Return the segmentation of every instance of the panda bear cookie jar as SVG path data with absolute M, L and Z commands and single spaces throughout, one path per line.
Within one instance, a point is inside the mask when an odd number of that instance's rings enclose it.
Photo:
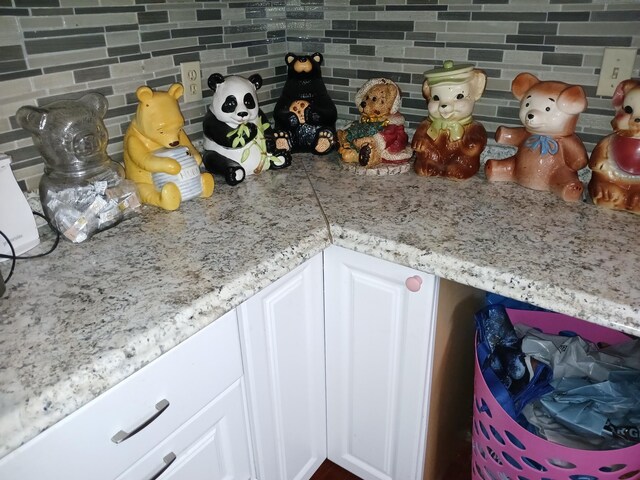
M 589 163 L 592 174 L 588 187 L 589 193 L 595 205 L 640 214 L 640 79 L 628 79 L 619 83 L 613 95 L 612 102 L 615 109 L 615 117 L 611 122 L 614 132 L 600 140 L 592 152 Z
M 296 55 L 289 52 L 285 57 L 287 68 L 287 78 L 281 94 L 274 108 L 276 147 L 293 152 L 308 152 L 318 155 L 324 155 L 333 150 L 336 144 L 336 130 L 337 110 L 334 103 L 328 93 L 321 75 L 320 66 L 324 58 L 319 52 L 311 55 Z
M 473 68 L 470 64 L 455 65 L 453 61 L 447 60 L 442 67 L 425 72 L 425 79 L 422 86 L 422 93 L 427 102 L 429 116 L 417 128 L 412 141 L 412 146 L 415 151 L 414 171 L 420 176 L 439 176 L 454 179 L 467 179 L 476 174 L 480 167 L 480 156 L 486 145 L 487 134 L 482 124 L 473 120 L 472 116 L 475 102 L 479 100 L 486 86 L 486 74 L 481 70 Z
M 273 131 L 264 114 L 258 105 L 257 90 L 262 86 L 262 77 L 257 73 L 247 79 L 240 76 L 226 76 L 216 73 L 209 77 L 208 84 L 213 93 L 212 102 L 205 115 L 203 123 L 204 143 L 205 150 L 203 158 L 206 169 L 215 174 L 223 175 L 228 185 L 236 185 L 244 180 L 246 175 L 259 174 L 265 170 L 285 168 L 291 164 L 291 157 L 289 151 L 276 149 Z
M 586 166 L 588 157 L 585 147 L 580 139 L 574 132 L 579 116 L 588 107 L 585 93 L 581 86 L 568 84 L 557 81 L 542 81 L 530 73 L 523 72 L 515 77 L 511 86 L 512 93 L 520 102 L 519 119 L 524 127 L 510 128 L 501 125 L 496 132 L 495 138 L 497 142 L 516 146 L 518 151 L 512 156 L 502 160 L 489 158 L 485 165 L 485 173 L 488 181 L 515 182 L 522 186 L 535 190 L 550 191 L 566 201 L 575 202 L 581 200 L 584 187 L 577 172 Z

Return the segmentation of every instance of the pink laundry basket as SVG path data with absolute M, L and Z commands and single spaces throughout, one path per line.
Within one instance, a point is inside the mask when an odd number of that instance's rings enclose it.
M 492 395 L 483 377 L 476 354 L 475 367 L 472 446 L 472 480 L 623 480 L 640 479 L 640 444 L 617 450 L 581 450 L 562 446 L 543 439 L 525 430 L 508 415 Z M 610 344 L 622 343 L 630 338 L 626 335 L 617 331 L 560 314 L 506 309 L 513 324 L 523 323 L 530 326 L 540 328 L 543 332 L 555 334 L 561 331 L 572 331 L 593 342 L 602 342 Z

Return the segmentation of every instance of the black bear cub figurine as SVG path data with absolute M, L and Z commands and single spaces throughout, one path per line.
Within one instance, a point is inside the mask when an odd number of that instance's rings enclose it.
M 276 148 L 293 152 L 309 152 L 322 155 L 330 152 L 336 146 L 336 129 L 337 111 L 335 105 L 329 95 L 322 79 L 320 67 L 323 57 L 319 52 L 311 55 L 297 55 L 289 53 L 284 57 L 288 68 L 287 79 L 281 95 L 274 108 Z

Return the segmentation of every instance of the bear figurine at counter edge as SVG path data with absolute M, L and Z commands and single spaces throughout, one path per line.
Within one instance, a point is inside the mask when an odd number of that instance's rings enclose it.
M 564 200 L 575 202 L 581 200 L 584 187 L 576 172 L 586 166 L 588 157 L 585 147 L 580 139 L 574 132 L 579 116 L 587 107 L 587 100 L 583 87 L 556 81 L 542 81 L 530 73 L 522 72 L 514 78 L 511 88 L 513 94 L 520 102 L 519 117 L 523 127 L 516 128 L 498 127 L 495 138 L 497 142 L 517 146 L 516 154 L 504 160 L 492 159 L 488 160 L 485 165 L 486 178 L 490 181 L 509 181 L 534 190 L 551 191 Z
M 287 79 L 273 112 L 277 148 L 295 153 L 300 152 L 309 152 L 319 155 L 324 155 L 333 150 L 336 144 L 336 132 L 337 110 L 335 105 L 328 93 L 322 78 L 320 66 L 323 60 L 323 56 L 317 52 L 310 55 L 296 55 L 289 52 L 285 57 L 287 68 Z
M 249 79 L 234 75 L 225 77 L 217 72 L 208 78 L 208 84 L 213 93 L 212 102 L 207 111 L 203 120 L 204 148 L 203 160 L 207 170 L 213 173 L 223 175 L 228 185 L 236 185 L 245 179 L 245 175 L 258 174 L 268 169 L 280 169 L 291 165 L 291 156 L 288 151 L 276 149 L 273 131 L 265 115 L 258 105 L 257 91 L 262 85 L 262 77 L 258 74 L 252 74 Z
M 176 159 L 153 154 L 159 150 L 186 147 L 198 166 L 202 163 L 202 157 L 183 130 L 184 120 L 178 102 L 184 91 L 182 84 L 175 83 L 166 91 L 155 91 L 147 86 L 141 86 L 135 91 L 139 102 L 136 113 L 124 136 L 124 160 L 126 177 L 136 182 L 141 202 L 161 207 L 166 210 L 176 210 L 181 205 L 182 197 L 180 189 L 174 182 L 165 183 L 159 190 L 154 183 L 153 173 L 162 173 L 177 176 L 181 173 L 182 167 Z M 201 197 L 207 198 L 213 194 L 214 180 L 211 173 L 200 173 L 202 188 Z
M 619 83 L 615 90 L 612 101 L 616 114 L 611 122 L 614 132 L 600 140 L 592 152 L 589 165 L 592 171 L 592 176 L 588 186 L 589 193 L 594 204 L 609 208 L 629 211 L 640 215 L 640 79 L 629 79 Z
M 479 100 L 485 89 L 487 77 L 485 72 L 468 64 L 455 65 L 453 61 L 447 59 L 441 67 L 425 72 L 425 79 L 422 86 L 422 95 L 427 100 L 428 118 L 417 127 L 411 144 L 416 154 L 414 169 L 417 174 L 423 176 L 440 176 L 455 179 L 468 179 L 477 173 L 480 167 L 480 156 L 487 143 L 487 133 L 482 124 L 472 119 L 475 102 Z

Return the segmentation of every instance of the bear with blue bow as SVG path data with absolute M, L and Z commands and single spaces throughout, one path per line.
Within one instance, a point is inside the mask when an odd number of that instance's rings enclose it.
M 525 187 L 536 190 L 551 191 L 566 201 L 578 201 L 582 199 L 584 187 L 578 176 L 578 171 L 587 165 L 588 155 L 582 141 L 574 132 L 579 116 L 587 107 L 586 95 L 582 87 L 557 81 L 542 81 L 530 73 L 521 73 L 513 79 L 511 91 L 520 102 L 519 118 L 523 126 L 515 128 L 502 126 L 498 128 L 495 138 L 497 142 L 517 146 L 516 154 L 504 160 L 489 159 L 484 167 L 488 181 L 504 181 L 515 182 Z

